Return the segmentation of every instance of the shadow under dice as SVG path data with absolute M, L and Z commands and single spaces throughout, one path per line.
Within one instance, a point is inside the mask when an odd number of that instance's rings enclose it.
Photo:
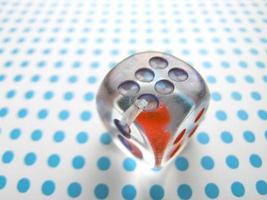
M 114 136 L 115 143 L 126 152 L 133 154 L 135 157 L 146 162 L 151 167 L 161 167 L 165 165 L 183 149 L 189 139 L 194 133 L 198 127 L 201 120 L 208 107 L 210 94 L 204 81 L 198 72 L 188 64 L 181 60 L 169 54 L 157 52 L 144 52 L 133 55 L 127 58 L 121 62 L 108 73 L 104 79 L 99 89 L 97 97 L 97 109 L 105 125 Z

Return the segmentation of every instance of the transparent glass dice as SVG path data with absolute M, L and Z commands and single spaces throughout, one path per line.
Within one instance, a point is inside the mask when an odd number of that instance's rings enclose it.
M 97 109 L 104 124 L 113 135 L 115 143 L 126 153 L 130 153 L 138 159 L 143 161 L 151 167 L 159 168 L 165 165 L 169 162 L 181 151 L 198 127 L 208 106 L 210 97 L 208 88 L 200 75 L 195 69 L 185 62 L 169 54 L 158 52 L 142 52 L 129 57 L 122 61 L 109 72 L 105 77 L 99 89 L 97 96 Z

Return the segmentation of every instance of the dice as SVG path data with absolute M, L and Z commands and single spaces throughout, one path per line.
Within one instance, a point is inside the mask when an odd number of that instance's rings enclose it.
M 208 107 L 210 95 L 206 83 L 198 72 L 191 66 L 185 62 L 171 55 L 165 53 L 149 51 L 135 54 L 125 59 L 115 66 L 105 77 L 98 91 L 96 100 L 97 104 L 97 109 L 102 120 L 107 129 L 112 133 L 115 143 L 125 152 L 148 164 L 152 168 L 161 168 L 171 161 L 186 145 L 188 141 L 193 135 L 201 122 Z

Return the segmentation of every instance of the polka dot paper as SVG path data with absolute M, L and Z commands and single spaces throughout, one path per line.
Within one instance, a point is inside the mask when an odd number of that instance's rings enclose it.
M 137 199 L 267 199 L 267 169 L 266 165 L 267 125 L 267 2 L 258 0 L 252 1 L 171 1 L 148 0 L 143 2 L 129 1 L 63 1 L 15 1 L 0 0 L 0 155 L 0 199 L 124 199 L 128 200 Z M 113 142 L 113 137 L 104 127 L 96 110 L 96 97 L 97 90 L 107 72 L 120 61 L 134 53 L 148 50 L 161 51 L 170 53 L 188 62 L 198 70 L 205 79 L 211 92 L 211 101 L 205 119 L 185 149 L 170 165 L 160 171 L 148 169 L 136 159 L 121 152 Z

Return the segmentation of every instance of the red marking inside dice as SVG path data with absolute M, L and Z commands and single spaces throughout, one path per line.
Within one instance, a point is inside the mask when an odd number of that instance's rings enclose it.
M 175 147 L 174 148 L 170 154 L 169 157 L 169 159 L 173 157 L 180 148 L 182 144 L 181 143 L 179 144 Z
M 136 121 L 143 130 L 149 141 L 153 149 L 155 158 L 155 165 L 159 167 L 165 150 L 170 139 L 170 133 L 165 130 L 167 126 L 170 122 L 171 117 L 170 116 L 169 111 L 166 105 L 162 103 L 160 103 L 159 107 L 154 111 L 150 112 L 148 111 L 144 111 L 140 113 L 136 119 Z
M 143 155 L 141 151 L 138 147 L 128 140 L 122 136 L 120 135 L 118 135 L 119 138 L 123 145 L 135 156 L 140 159 L 144 158 L 143 157 Z
M 183 129 L 179 134 L 175 140 L 173 144 L 175 145 L 176 144 L 182 139 L 186 131 L 186 129 Z
M 198 122 L 198 121 L 202 116 L 205 110 L 205 108 L 203 108 L 198 114 L 195 119 L 194 122 L 194 123 Z
M 198 127 L 198 125 L 196 125 L 191 131 L 189 134 L 189 138 L 190 137 L 194 134 Z

